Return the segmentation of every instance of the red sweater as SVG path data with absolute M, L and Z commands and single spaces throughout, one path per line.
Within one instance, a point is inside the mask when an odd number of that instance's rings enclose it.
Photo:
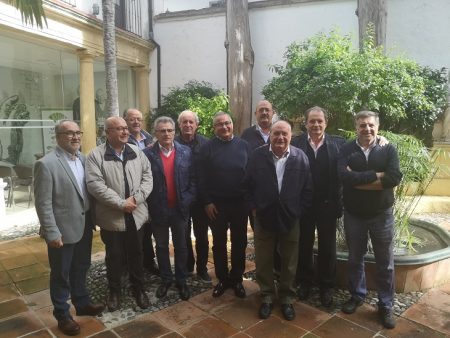
M 176 194 L 174 165 L 175 159 L 175 148 L 167 158 L 164 154 L 160 153 L 160 156 L 162 160 L 163 168 L 165 177 L 167 193 L 167 200 L 169 208 L 174 208 L 176 205 L 177 198 Z

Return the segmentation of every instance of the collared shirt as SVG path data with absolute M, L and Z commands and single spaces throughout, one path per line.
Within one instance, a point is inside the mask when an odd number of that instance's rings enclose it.
M 324 144 L 325 140 L 325 133 L 322 137 L 322 138 L 318 144 L 316 145 L 308 133 L 308 140 L 309 144 L 313 150 L 314 152 L 315 158 L 317 158 L 317 153 L 320 147 Z
M 281 191 L 283 178 L 285 170 L 287 160 L 290 154 L 290 145 L 288 148 L 286 152 L 280 157 L 279 157 L 273 153 L 271 145 L 269 147 L 269 151 L 271 152 L 275 166 L 277 178 L 278 186 L 278 190 L 280 194 Z
M 270 132 L 267 133 L 267 135 L 257 123 L 256 126 L 256 130 L 258 130 L 264 140 L 265 143 L 267 143 L 270 135 Z
M 224 142 L 229 142 L 233 140 L 234 136 L 234 133 L 229 140 L 226 140 L 216 135 L 216 137 L 220 140 Z
M 123 153 L 125 149 L 125 144 L 122 148 L 120 152 L 121 153 L 117 153 L 115 149 L 108 144 L 110 143 L 107 143 L 107 145 L 120 160 L 123 161 Z
M 174 148 L 174 143 L 172 143 L 172 145 L 170 149 L 168 149 L 164 147 L 158 142 L 159 148 L 161 152 L 165 157 L 169 157 L 172 152 L 173 152 Z
M 134 140 L 136 145 L 142 150 L 146 148 L 145 141 L 147 138 L 141 131 L 140 133 L 141 138 L 142 139 L 138 140 L 133 136 L 135 135 L 130 134 L 129 137 L 130 137 Z
M 74 155 L 70 153 L 58 146 L 57 147 L 63 151 L 65 160 L 66 160 L 77 182 L 79 188 L 83 196 L 85 202 L 85 206 L 88 207 L 88 202 L 86 185 L 85 180 L 85 170 L 81 161 L 79 157 L 80 153 L 78 152 Z
M 356 140 L 356 144 L 360 147 L 364 154 L 366 158 L 366 161 L 368 161 L 368 156 L 369 158 L 370 153 L 377 143 L 378 138 L 374 138 L 376 139 L 367 147 L 367 149 L 360 145 L 360 144 L 357 138 Z

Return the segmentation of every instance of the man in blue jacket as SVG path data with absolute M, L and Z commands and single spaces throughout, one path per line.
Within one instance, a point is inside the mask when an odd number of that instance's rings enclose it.
M 156 242 L 156 252 L 162 281 L 156 292 L 156 297 L 161 298 L 165 296 L 172 283 L 173 275 L 170 263 L 169 252 L 169 229 L 171 230 L 173 244 L 175 252 L 175 278 L 181 300 L 186 300 L 190 298 L 190 291 L 186 283 L 187 275 L 187 256 L 186 233 L 190 207 L 195 198 L 196 191 L 194 170 L 191 151 L 189 148 L 174 141 L 175 131 L 175 122 L 169 117 L 161 116 L 154 121 L 154 129 L 157 141 L 152 148 L 145 149 L 144 153 L 150 161 L 153 175 L 153 190 L 148 199 L 149 211 L 152 221 L 151 225 Z
M 357 307 L 361 306 L 367 293 L 364 268 L 364 256 L 367 250 L 368 234 L 370 236 L 374 252 L 377 272 L 376 277 L 378 296 L 378 311 L 381 322 L 385 328 L 391 329 L 395 327 L 395 320 L 392 310 L 394 294 L 394 258 L 393 254 L 394 218 L 393 212 L 394 196 L 394 187 L 400 183 L 402 176 L 400 171 L 397 150 L 390 144 L 380 147 L 378 136 L 379 118 L 377 113 L 370 111 L 360 111 L 355 117 L 357 139 L 347 143 L 342 147 L 338 160 L 338 171 L 343 183 L 344 225 L 346 240 L 349 251 L 348 266 L 349 291 L 352 297 L 341 307 L 344 313 L 350 314 L 356 311 Z
M 255 247 L 256 279 L 261 289 L 262 303 L 259 310 L 260 318 L 265 319 L 270 316 L 273 306 L 273 299 L 276 293 L 274 281 L 273 264 L 273 252 L 275 243 L 278 243 L 281 260 L 280 278 L 278 288 L 278 296 L 280 300 L 282 313 L 286 320 L 293 320 L 295 316 L 295 311 L 292 305 L 295 299 L 295 279 L 298 258 L 299 224 L 300 217 L 311 204 L 313 195 L 311 174 L 307 157 L 303 151 L 290 145 L 291 137 L 291 126 L 285 121 L 278 121 L 272 125 L 270 133 L 270 144 L 257 148 L 252 154 L 246 171 L 244 183 L 248 191 L 248 197 L 251 203 L 255 220 L 254 232 L 255 236 Z

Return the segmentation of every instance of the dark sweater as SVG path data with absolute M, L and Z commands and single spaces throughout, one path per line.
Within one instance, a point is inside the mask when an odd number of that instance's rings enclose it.
M 393 188 L 400 183 L 402 176 L 399 166 L 399 161 L 397 151 L 393 145 L 389 144 L 382 147 L 376 144 L 369 154 L 368 162 L 360 147 L 356 143 L 356 141 L 351 141 L 342 146 L 338 159 L 338 172 L 343 184 L 343 188 L 344 208 L 350 213 L 363 218 L 371 218 L 383 212 L 394 205 L 394 193 Z M 385 172 L 384 176 L 381 180 L 383 190 L 365 190 L 357 189 L 356 186 L 371 183 L 377 181 L 376 172 Z M 347 170 L 347 165 L 351 170 Z
M 248 143 L 240 138 L 235 136 L 231 141 L 223 141 L 216 137 L 210 140 L 200 148 L 198 172 L 200 198 L 204 205 L 218 201 L 227 201 L 239 199 L 243 199 L 243 190 L 242 183 L 250 152 L 250 147 Z

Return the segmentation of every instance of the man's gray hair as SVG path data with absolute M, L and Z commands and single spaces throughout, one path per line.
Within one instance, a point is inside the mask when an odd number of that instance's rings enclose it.
M 230 114 L 227 113 L 223 111 L 220 111 L 216 112 L 213 118 L 213 124 L 214 126 L 217 120 L 220 116 L 224 116 L 225 115 L 229 117 L 230 121 L 232 121 L 232 119 L 230 115 Z
M 311 112 L 316 111 L 322 112 L 324 116 L 326 122 L 328 122 L 328 115 L 327 111 L 323 108 L 319 106 L 313 106 L 305 111 L 304 116 L 304 122 L 307 122 L 310 114 Z
M 70 122 L 77 124 L 78 127 L 78 123 L 75 122 L 75 121 L 68 119 L 63 119 L 58 121 L 55 126 L 55 134 L 57 134 L 61 132 L 65 123 Z
M 179 115 L 177 121 L 178 125 L 182 124 L 181 123 L 181 120 L 184 116 L 191 113 L 194 118 L 197 125 L 199 124 L 199 120 L 198 115 L 196 112 L 188 110 L 183 110 Z
M 164 116 L 159 116 L 154 122 L 154 131 L 158 130 L 157 129 L 157 126 L 162 123 L 170 123 L 173 127 L 175 130 L 175 124 L 174 120 L 170 117 Z
M 140 109 L 134 108 L 127 108 L 129 109 L 125 109 L 123 114 L 123 118 L 126 120 L 128 115 L 130 111 L 136 111 L 140 113 L 142 117 L 143 115 L 141 111 L 138 110 Z
M 270 130 L 271 132 L 273 128 L 278 124 L 282 123 L 286 124 L 289 128 L 289 129 L 292 133 L 292 127 L 290 123 L 288 121 L 284 120 L 278 120 L 271 124 L 273 125 L 270 126 Z
M 365 110 L 358 112 L 354 117 L 355 125 L 357 125 L 358 120 L 364 118 L 374 117 L 375 118 L 375 122 L 379 127 L 379 117 L 378 113 L 372 111 L 366 110 Z

